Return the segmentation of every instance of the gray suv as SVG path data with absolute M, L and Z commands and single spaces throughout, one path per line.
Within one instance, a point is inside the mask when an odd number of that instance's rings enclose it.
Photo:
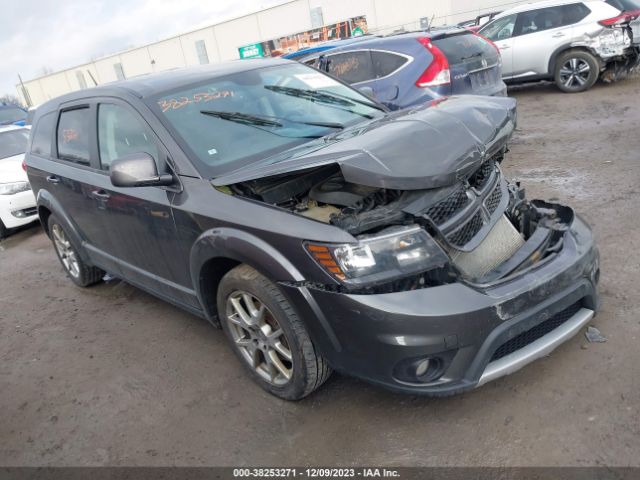
M 561 0 L 523 5 L 503 12 L 479 30 L 480 34 L 492 40 L 501 51 L 503 66 L 503 79 L 508 83 L 541 80 L 553 80 L 563 92 L 578 92 L 590 89 L 602 74 L 602 80 L 611 81 L 622 78 L 637 67 L 640 60 L 640 6 L 633 0 L 594 0 L 581 2 Z
M 300 399 L 321 385 L 334 369 L 398 391 L 442 396 L 464 391 L 514 371 L 548 352 L 580 330 L 597 308 L 598 253 L 589 228 L 568 206 L 536 200 L 528 201 L 519 185 L 507 182 L 499 168 L 516 123 L 515 99 L 468 96 L 444 98 L 410 110 L 391 112 L 350 87 L 310 67 L 286 60 L 250 60 L 161 73 L 68 94 L 38 107 L 26 162 L 41 221 L 70 280 L 82 287 L 101 281 L 105 271 L 222 327 L 241 363 L 262 387 L 285 399 Z

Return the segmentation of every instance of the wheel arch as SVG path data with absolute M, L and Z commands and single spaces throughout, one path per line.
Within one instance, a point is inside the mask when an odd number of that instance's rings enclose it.
M 75 223 L 69 215 L 67 215 L 59 201 L 46 190 L 40 190 L 37 195 L 37 206 L 40 221 L 46 234 L 50 237 L 48 225 L 48 221 L 51 215 L 55 215 L 61 224 L 72 243 L 77 246 L 82 246 L 84 239 Z M 91 266 L 92 264 L 84 248 L 78 248 L 78 253 L 83 261 Z
M 263 240 L 248 232 L 232 228 L 223 227 L 204 231 L 191 248 L 190 259 L 190 275 L 198 298 L 204 310 L 205 315 L 209 321 L 217 325 L 217 292 L 219 284 L 226 273 L 240 264 L 246 264 L 255 269 L 274 282 L 294 282 L 303 281 L 304 277 L 290 261 L 280 252 Z
M 595 51 L 591 48 L 585 45 L 575 44 L 570 45 L 565 45 L 560 47 L 553 52 L 550 58 L 548 68 L 548 74 L 554 77 L 558 58 L 563 54 L 570 51 L 581 51 L 586 52 L 594 56 L 598 63 L 601 70 L 603 67 L 603 61 Z

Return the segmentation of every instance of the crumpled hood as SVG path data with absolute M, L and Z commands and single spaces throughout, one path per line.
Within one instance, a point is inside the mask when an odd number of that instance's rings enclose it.
M 484 159 L 494 154 L 506 145 L 516 126 L 516 101 L 510 98 L 498 97 L 461 96 L 446 98 L 429 106 L 390 114 L 383 119 L 359 128 L 353 128 L 327 138 L 326 143 L 311 151 L 301 154 L 290 151 L 272 158 L 263 163 L 259 162 L 213 180 L 214 185 L 228 185 L 240 182 L 334 163 L 338 164 L 346 181 L 366 186 L 406 190 L 429 189 L 450 185 L 477 168 Z
M 2 159 L 0 159 L 0 183 L 9 183 L 23 181 L 29 181 L 26 173 L 22 168 L 22 162 L 24 158 L 24 154 L 18 155 Z

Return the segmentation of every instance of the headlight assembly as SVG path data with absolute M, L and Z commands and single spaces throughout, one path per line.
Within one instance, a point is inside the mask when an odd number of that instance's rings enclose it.
M 358 243 L 350 244 L 321 244 L 308 242 L 304 246 L 318 264 L 333 277 L 345 284 L 353 286 L 378 284 L 426 271 L 437 267 L 441 267 L 448 263 L 448 256 L 423 229 L 418 226 L 409 227 L 391 227 L 380 234 L 358 237 Z
M 30 190 L 30 184 L 27 182 L 13 182 L 11 183 L 0 183 L 0 195 L 11 195 Z

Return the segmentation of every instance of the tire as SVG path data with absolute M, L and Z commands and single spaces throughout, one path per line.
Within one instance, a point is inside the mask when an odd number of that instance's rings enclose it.
M 8 230 L 5 226 L 1 220 L 0 221 L 0 241 L 8 236 Z
M 81 287 L 87 287 L 97 283 L 104 277 L 104 271 L 92 266 L 86 264 L 82 259 L 78 253 L 78 247 L 73 243 L 55 215 L 51 214 L 48 219 L 48 229 L 55 251 L 66 274 L 75 284 Z
M 240 265 L 227 273 L 220 282 L 217 294 L 217 305 L 220 322 L 233 350 L 252 377 L 262 388 L 274 395 L 287 400 L 298 400 L 308 395 L 322 385 L 328 378 L 332 371 L 328 364 L 315 348 L 302 322 L 276 285 L 248 265 Z
M 559 89 L 566 93 L 576 93 L 588 90 L 595 84 L 599 76 L 599 62 L 593 55 L 588 52 L 579 50 L 570 50 L 560 55 L 556 63 L 554 75 L 555 82 Z

